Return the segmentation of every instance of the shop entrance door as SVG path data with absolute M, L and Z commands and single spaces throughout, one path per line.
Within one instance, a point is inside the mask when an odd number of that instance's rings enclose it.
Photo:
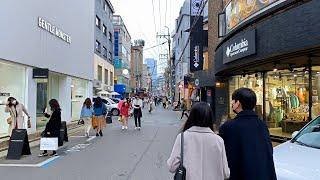
M 44 117 L 43 113 L 46 107 L 47 107 L 48 97 L 48 84 L 47 80 L 42 81 L 38 82 L 37 83 L 37 99 L 36 110 L 37 118 L 36 127 L 39 128 L 43 127 L 45 126 L 47 122 L 47 118 Z

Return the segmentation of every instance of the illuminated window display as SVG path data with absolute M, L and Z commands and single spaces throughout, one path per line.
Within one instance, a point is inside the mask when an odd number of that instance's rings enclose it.
M 263 78 L 262 73 L 258 73 L 250 75 L 234 76 L 229 82 L 230 100 L 233 91 L 241 87 L 245 87 L 253 89 L 257 96 L 257 106 L 255 110 L 261 119 L 265 118 L 268 126 L 272 129 L 281 129 L 281 133 L 287 133 L 289 134 L 300 129 L 310 121 L 320 115 L 320 66 L 316 66 L 312 68 L 311 78 L 312 76 L 312 91 L 309 87 L 309 70 L 306 68 L 296 68 L 291 70 L 282 70 L 272 71 L 265 73 L 265 86 L 263 86 Z M 265 87 L 265 113 L 264 115 L 263 100 L 263 90 Z M 232 117 L 236 116 L 235 115 L 230 107 L 229 114 Z M 310 113 L 309 111 L 310 105 L 312 106 Z M 308 102 L 310 98 L 313 102 Z

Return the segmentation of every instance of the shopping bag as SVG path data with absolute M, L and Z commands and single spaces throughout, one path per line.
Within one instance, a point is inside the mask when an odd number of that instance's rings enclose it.
M 92 119 L 92 125 L 93 129 L 97 128 L 98 126 L 98 120 L 96 116 L 93 116 Z
M 40 141 L 40 150 L 52 150 L 56 151 L 58 148 L 58 139 L 57 137 L 53 137 L 51 138 L 41 138 Z

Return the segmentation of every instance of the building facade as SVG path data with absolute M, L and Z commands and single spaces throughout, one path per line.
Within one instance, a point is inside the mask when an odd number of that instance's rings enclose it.
M 112 5 L 109 0 L 95 0 L 95 23 L 94 30 L 95 34 L 94 45 L 94 60 L 93 58 L 94 64 L 94 84 L 93 82 L 94 87 L 93 91 L 96 96 L 99 91 L 105 91 L 112 92 L 114 89 L 114 69 L 113 62 L 114 56 L 113 52 L 114 40 L 114 30 L 112 20 L 113 22 L 113 16 L 114 10 Z
M 131 59 L 130 66 L 131 64 L 130 77 L 130 82 L 131 92 L 134 93 L 140 93 L 142 90 L 142 81 L 143 63 L 143 53 L 144 41 L 142 40 L 135 40 L 134 44 L 135 45 L 131 47 Z
M 278 136 L 286 138 L 290 138 L 292 132 L 300 129 L 312 119 L 320 115 L 320 62 L 320 36 L 319 32 L 320 24 L 319 11 L 320 5 L 320 1 L 302 1 L 298 2 L 289 0 L 285 1 L 279 0 L 273 1 L 259 2 L 254 9 L 252 3 L 245 4 L 245 11 L 238 12 L 240 19 L 236 20 L 232 14 L 233 10 L 233 3 L 238 4 L 233 0 L 231 2 L 223 4 L 223 12 L 226 17 L 226 21 L 220 24 L 220 29 L 224 31 L 218 34 L 224 35 L 216 48 L 215 56 L 216 94 L 217 100 L 216 104 L 217 112 L 224 109 L 224 114 L 218 114 L 216 118 L 222 120 L 222 117 L 233 117 L 234 115 L 230 107 L 231 95 L 234 90 L 241 87 L 247 87 L 253 89 L 257 96 L 257 105 L 255 109 L 256 113 L 269 125 L 271 136 Z
M 157 72 L 158 74 L 157 67 L 157 60 L 156 60 L 152 58 L 147 58 L 146 57 L 145 62 L 147 65 L 149 74 L 151 77 L 150 91 L 155 91 L 156 87 L 155 89 L 157 82 Z
M 4 112 L 5 105 L 9 96 L 15 97 L 21 103 L 25 105 L 31 117 L 31 123 L 32 127 L 28 129 L 28 133 L 33 133 L 37 131 L 42 131 L 48 119 L 42 115 L 45 108 L 48 108 L 48 101 L 53 98 L 57 99 L 61 105 L 62 113 L 62 120 L 70 122 L 74 119 L 79 119 L 82 103 L 86 97 L 92 97 L 93 63 L 92 64 L 93 52 L 92 44 L 94 37 L 94 29 L 91 27 L 94 22 L 94 2 L 88 1 L 64 1 L 34 0 L 26 2 L 16 0 L 2 1 L 0 9 L 0 20 L 7 26 L 2 26 L 0 36 L 0 113 L 0 136 L 8 136 L 8 125 L 5 119 L 9 118 L 9 114 Z M 70 13 L 70 9 L 65 7 L 72 7 L 72 13 Z M 11 9 L 16 11 L 7 11 Z M 50 11 L 46 10 L 50 7 Z
M 189 66 L 190 62 L 190 44 L 188 38 L 189 40 L 189 32 L 185 32 L 190 28 L 190 1 L 186 0 L 183 5 L 180 9 L 179 16 L 176 20 L 176 23 L 175 32 L 173 35 L 173 44 L 174 50 L 173 55 L 174 59 L 173 62 L 175 70 L 175 101 L 179 101 L 177 94 L 181 93 L 180 94 L 180 98 L 189 99 L 188 96 L 188 91 L 187 87 L 184 86 L 184 76 L 188 75 L 190 72 Z M 179 85 L 182 86 L 182 88 L 179 88 Z M 185 45 L 186 47 L 184 51 L 184 49 Z
M 131 54 L 131 37 L 120 15 L 114 15 L 113 17 L 114 35 L 114 56 L 115 78 L 115 86 L 123 87 L 121 88 L 116 88 L 118 93 L 122 95 L 122 96 L 126 96 L 129 94 L 130 90 L 130 72 L 131 66 L 130 68 Z M 123 89 L 124 86 L 125 89 Z

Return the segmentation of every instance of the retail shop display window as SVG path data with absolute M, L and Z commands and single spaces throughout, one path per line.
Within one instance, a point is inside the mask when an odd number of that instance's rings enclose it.
M 257 105 L 255 109 L 256 112 L 261 119 L 265 118 L 267 124 L 271 131 L 283 136 L 290 136 L 292 132 L 299 130 L 311 120 L 320 115 L 320 66 L 313 66 L 311 72 L 305 67 L 288 70 L 280 70 L 267 72 L 264 76 L 265 86 L 263 86 L 263 77 L 262 73 L 259 73 L 248 75 L 235 76 L 230 79 L 229 84 L 230 101 L 233 90 L 244 87 L 253 89 L 257 96 Z M 230 117 L 234 117 L 235 115 L 230 106 L 229 115 Z M 312 81 L 312 89 L 309 88 L 309 78 L 310 74 Z M 265 90 L 265 101 L 263 98 L 263 90 Z M 311 114 L 308 112 L 311 104 Z M 265 115 L 264 111 L 263 104 L 265 104 Z M 309 97 L 313 101 L 309 103 Z
M 24 104 L 26 106 L 25 101 L 26 77 L 25 75 L 26 71 L 24 67 L 22 66 L 11 64 L 4 63 L 0 62 L 0 116 L 0 137 L 7 136 L 8 134 L 8 126 L 6 119 L 11 116 L 10 115 L 10 114 L 5 112 L 5 105 L 9 96 L 11 96 L 16 98 L 19 102 Z

